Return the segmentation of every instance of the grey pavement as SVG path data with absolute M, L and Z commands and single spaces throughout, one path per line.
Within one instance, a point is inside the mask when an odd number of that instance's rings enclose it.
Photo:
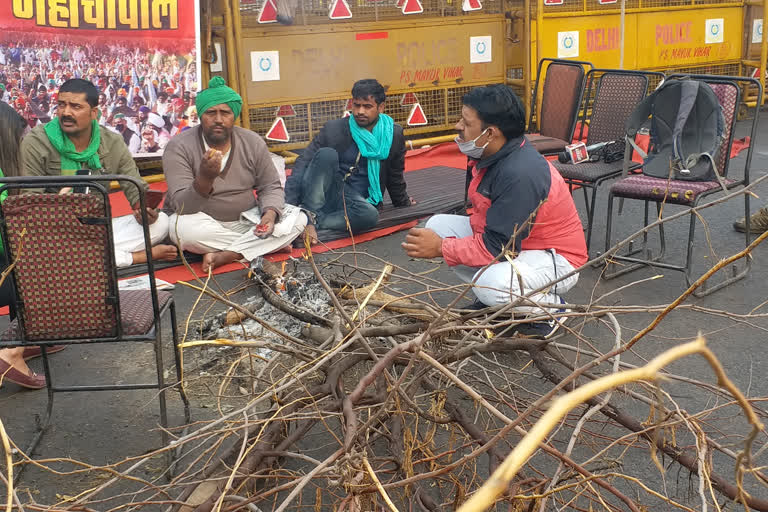
M 158 408 L 155 392 L 94 392 L 57 395 L 54 410 L 54 420 L 36 453 L 35 458 L 70 458 L 96 465 L 112 463 L 159 447 Z M 758 317 L 745 324 L 736 319 L 702 311 L 680 310 L 671 314 L 625 359 L 630 362 L 640 362 L 673 345 L 690 340 L 702 333 L 732 379 L 749 397 L 762 398 L 768 396 L 767 319 Z M 51 357 L 55 373 L 64 381 L 111 382 L 151 375 L 152 363 L 150 346 L 74 346 Z M 590 299 L 642 279 L 663 273 L 663 278 L 632 285 L 610 297 L 618 305 L 650 306 L 669 303 L 684 290 L 682 274 L 645 268 L 614 280 L 600 280 L 601 269 L 587 268 L 581 274 L 579 285 L 565 297 L 572 303 L 589 303 Z M 744 315 L 759 306 L 759 312 L 768 312 L 762 305 L 768 297 L 765 285 L 768 274 L 768 245 L 764 244 L 754 251 L 753 266 L 748 277 L 703 299 L 691 298 L 686 303 Z M 705 271 L 708 265 L 743 248 L 745 238 L 731 228 L 732 221 L 743 215 L 743 200 L 737 199 L 703 211 L 714 254 L 707 248 L 705 230 L 699 225 L 695 254 L 697 275 Z M 7 383 L 0 391 L 0 416 L 10 437 L 22 447 L 33 435 L 37 419 L 42 415 L 46 397 L 45 391 L 27 391 Z M 74 495 L 103 481 L 103 477 L 90 474 L 54 475 L 34 467 L 28 469 L 20 484 L 20 489 L 29 489 L 41 503 L 52 503 L 66 495 Z M 434 263 L 412 261 L 399 249 L 405 233 L 396 234 L 357 246 L 357 250 L 414 269 L 433 269 Z M 764 116 L 752 165 L 753 180 L 768 171 L 768 116 Z M 614 240 L 634 232 L 639 226 L 641 205 L 627 203 L 622 215 L 616 219 Z M 687 217 L 667 227 L 669 258 L 681 257 L 687 230 Z M 672 369 L 678 373 L 714 382 L 702 359 L 692 358 L 674 364 Z M 605 229 L 607 186 L 599 194 L 592 249 L 602 248 Z M 178 285 L 173 293 L 179 308 L 179 322 L 181 330 L 197 295 L 190 290 Z M 642 312 L 620 317 L 625 340 L 652 320 L 653 314 Z M 658 483 L 657 471 L 647 457 L 642 455 L 629 470 Z M 704 407 L 710 398 L 681 387 L 679 399 L 693 410 Z M 215 277 L 221 289 L 231 289 L 245 282 L 244 272 L 234 272 Z M 754 190 L 758 197 L 752 199 L 752 212 L 768 202 L 768 184 L 768 179 Z M 602 350 L 608 350 L 613 336 L 606 330 L 592 329 L 595 342 Z M 689 492 L 677 469 L 670 469 L 670 487 L 680 486 L 679 495 Z M 182 421 L 179 400 L 172 396 L 170 404 L 172 426 Z M 744 423 L 737 418 L 726 424 L 737 437 L 746 432 Z M 193 402 L 193 416 L 197 419 L 209 418 L 213 412 Z M 453 279 L 450 270 L 442 265 L 432 276 L 449 282 Z M 71 472 L 76 466 L 63 462 L 52 462 L 52 467 Z M 156 466 L 141 471 L 149 478 L 162 467 L 159 459 Z M 726 460 L 720 472 L 729 477 L 734 473 Z M 582 197 L 579 192 L 575 196 L 580 212 L 584 212 Z M 732 163 L 732 172 L 737 174 L 742 156 Z M 245 300 L 249 291 L 233 295 L 233 300 Z M 199 317 L 210 302 L 205 301 L 194 316 Z M 739 124 L 739 136 L 744 135 L 746 123 Z M 326 261 L 335 256 L 325 254 L 318 259 Z M 679 211 L 670 205 L 666 213 Z M 371 267 L 382 266 L 369 261 Z

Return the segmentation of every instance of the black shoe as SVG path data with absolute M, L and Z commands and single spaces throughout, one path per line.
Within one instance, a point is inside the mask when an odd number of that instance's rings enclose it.
M 489 306 L 482 302 L 476 299 L 474 302 L 467 306 L 460 308 L 461 309 L 466 310 L 477 311 L 485 309 L 491 306 Z
M 569 318 L 563 314 L 569 311 L 563 307 L 554 314 L 554 318 L 548 321 L 534 322 L 520 324 L 513 329 L 512 336 L 516 336 L 530 338 L 547 340 L 553 337 L 563 323 Z M 564 300 L 560 297 L 560 303 L 564 305 Z
M 293 19 L 291 16 L 287 16 L 278 14 L 276 17 L 276 21 L 280 24 L 288 26 L 293 24 Z

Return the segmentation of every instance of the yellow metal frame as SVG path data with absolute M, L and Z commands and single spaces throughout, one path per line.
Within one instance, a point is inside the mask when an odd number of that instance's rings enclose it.
M 621 13 L 625 15 L 670 11 L 679 11 L 757 6 L 762 6 L 764 18 L 768 12 L 768 0 L 749 0 L 715 3 L 692 0 L 683 5 L 647 6 L 648 0 L 638 0 L 631 8 L 622 3 L 610 8 L 600 9 L 589 8 L 587 0 L 583 0 L 569 10 L 544 6 L 544 0 L 522 0 L 522 11 L 517 6 L 513 18 L 520 16 L 523 25 L 522 50 L 529 57 L 522 60 L 522 78 L 509 78 L 509 63 L 504 58 L 504 68 L 507 72 L 506 83 L 520 89 L 528 114 L 530 110 L 532 86 L 536 69 L 533 64 L 550 55 L 543 55 L 543 42 L 549 35 L 547 26 L 551 20 L 592 16 L 615 16 Z M 260 36 L 268 37 L 275 27 L 243 27 L 240 11 L 240 0 L 218 0 L 223 7 L 220 19 L 224 30 L 216 35 L 223 36 L 229 75 L 228 80 L 231 86 L 239 91 L 248 106 L 240 120 L 241 126 L 250 127 L 249 109 L 271 106 L 279 106 L 278 102 L 250 103 L 247 96 L 248 79 L 242 43 L 244 38 Z M 715 55 L 710 63 L 682 64 L 678 67 L 691 68 L 738 64 L 741 71 L 745 66 L 766 68 L 758 64 L 768 62 L 768 37 L 764 33 L 760 48 L 760 61 L 749 59 L 744 55 L 738 59 L 718 59 Z M 314 33 L 350 29 L 339 24 L 334 26 L 318 25 L 280 27 L 281 33 Z M 418 27 L 436 23 L 434 18 L 409 18 L 401 21 L 386 19 L 387 27 Z M 416 136 L 452 129 L 452 124 L 446 123 L 436 126 L 406 128 L 406 134 Z M 312 102 L 344 99 L 343 97 L 303 97 L 297 100 L 310 106 Z M 306 142 L 275 145 L 273 149 L 286 150 L 305 146 Z M 497 15 L 487 15 L 507 24 L 503 33 L 507 35 L 512 22 Z M 675 69 L 672 65 L 647 67 L 656 70 Z M 758 99 L 745 95 L 748 104 L 757 105 Z M 399 92 L 416 92 L 435 89 L 414 88 Z M 309 129 L 312 135 L 319 127 L 311 125 L 311 110 Z M 765 88 L 765 72 L 758 78 Z M 580 60 L 590 60 L 589 55 L 580 55 Z M 207 69 L 201 72 L 201 76 L 207 77 Z M 439 137 L 438 140 L 448 140 L 452 137 Z M 520 74 L 519 62 L 514 65 Z M 764 98 L 759 98 L 760 105 L 764 102 Z M 633 41 L 622 41 L 632 45 Z M 626 60 L 622 58 L 620 63 L 624 64 Z M 748 51 L 743 47 L 742 54 Z M 624 67 L 631 68 L 631 63 Z M 442 83 L 438 88 L 445 87 Z

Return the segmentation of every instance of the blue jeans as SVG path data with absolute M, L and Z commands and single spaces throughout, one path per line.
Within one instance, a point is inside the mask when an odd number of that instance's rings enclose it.
M 302 198 L 300 206 L 316 214 L 316 228 L 321 229 L 347 231 L 347 226 L 345 218 L 345 209 L 352 232 L 355 233 L 373 228 L 378 222 L 378 209 L 368 202 L 359 192 L 345 185 L 339 167 L 339 160 L 338 153 L 333 148 L 322 148 L 317 151 L 304 171 L 302 178 Z

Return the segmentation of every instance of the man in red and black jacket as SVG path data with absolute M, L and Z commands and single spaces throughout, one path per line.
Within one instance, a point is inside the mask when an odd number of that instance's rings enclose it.
M 472 216 L 437 215 L 428 220 L 425 228 L 410 229 L 403 246 L 408 256 L 424 258 L 442 257 L 464 282 L 474 282 L 473 291 L 480 305 L 491 306 L 506 303 L 530 292 L 541 288 L 580 267 L 588 260 L 583 228 L 568 188 L 555 168 L 538 153 L 524 136 L 525 112 L 521 102 L 508 86 L 492 85 L 473 89 L 463 97 L 462 117 L 456 125 L 458 148 L 475 162 L 468 194 L 473 206 Z M 560 295 L 576 285 L 579 276 L 575 274 L 530 297 L 536 303 L 563 304 Z M 521 332 L 548 338 L 560 324 L 554 321 L 521 326 Z M 540 309 L 529 304 L 518 309 L 542 313 Z M 508 254 L 500 254 L 509 242 Z M 490 264 L 480 276 L 478 271 Z

